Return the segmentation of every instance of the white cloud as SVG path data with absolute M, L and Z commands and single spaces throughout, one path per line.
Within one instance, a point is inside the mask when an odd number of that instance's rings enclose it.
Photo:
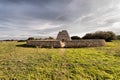
M 28 3 L 27 0 L 25 2 L 21 2 L 16 0 L 18 2 L 11 2 L 11 0 L 2 0 L 2 1 L 0 4 L 0 13 L 1 11 L 0 18 L 0 39 L 14 38 L 18 38 L 18 39 L 23 37 L 23 38 L 31 36 L 44 36 L 42 35 L 51 36 L 49 35 L 53 36 L 57 35 L 57 32 L 63 29 L 67 29 L 69 31 L 70 35 L 78 35 L 83 36 L 85 33 L 100 30 L 111 30 L 118 34 L 120 34 L 119 30 L 120 30 L 119 26 L 120 24 L 120 0 L 54 0 L 50 1 L 46 0 L 41 2 L 41 0 L 30 0 Z

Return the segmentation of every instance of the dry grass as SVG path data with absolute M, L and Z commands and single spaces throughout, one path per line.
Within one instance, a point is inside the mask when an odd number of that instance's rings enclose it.
M 52 49 L 25 47 L 19 46 L 15 46 L 17 45 L 21 45 L 26 43 L 10 42 L 0 42 L 0 79 L 13 80 L 119 80 L 120 78 L 120 41 L 112 41 L 114 42 L 106 43 L 108 44 L 104 47 L 100 47 L 84 48 L 64 48 Z

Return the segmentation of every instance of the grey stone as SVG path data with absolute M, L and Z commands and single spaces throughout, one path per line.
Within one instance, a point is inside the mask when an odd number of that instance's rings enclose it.
M 71 40 L 71 39 L 67 31 L 66 30 L 62 30 L 62 31 L 58 33 L 56 40 L 29 40 L 27 41 L 27 45 L 39 47 L 44 48 L 73 48 L 88 47 L 94 47 L 105 46 L 106 43 L 105 40 L 101 39 L 97 39 L 85 40 Z

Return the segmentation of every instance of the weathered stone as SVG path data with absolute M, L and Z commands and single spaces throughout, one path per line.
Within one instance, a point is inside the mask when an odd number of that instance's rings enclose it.
M 93 40 L 95 39 L 91 40 L 79 40 L 67 41 L 65 42 L 65 46 L 63 47 L 70 48 L 74 48 L 87 47 L 92 47 L 105 46 L 106 43 L 105 40 L 99 39 Z
M 66 30 L 62 30 L 62 31 L 58 33 L 57 40 L 64 41 L 62 42 L 66 41 L 70 41 L 71 39 L 67 31 Z
M 60 41 L 56 40 L 47 41 L 49 40 L 45 41 L 39 40 L 28 40 L 27 43 L 29 46 L 34 46 L 44 48 L 60 48 L 61 46 L 61 45 Z
M 85 40 L 71 40 L 67 31 L 66 30 L 62 30 L 64 31 L 59 32 L 56 40 L 29 40 L 27 41 L 27 45 L 39 47 L 43 47 L 47 48 L 45 47 L 50 48 L 64 48 L 62 47 L 67 48 L 73 48 L 88 47 L 92 47 L 105 46 L 106 43 L 105 40 L 101 39 L 97 39 Z

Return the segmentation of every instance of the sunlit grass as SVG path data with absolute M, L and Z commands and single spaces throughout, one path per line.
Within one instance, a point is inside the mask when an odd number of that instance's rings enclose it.
M 18 46 L 16 45 L 21 45 L 26 43 L 20 42 L 21 43 L 15 42 L 0 42 L 0 79 L 7 79 L 28 80 L 119 80 L 120 78 L 120 41 L 112 41 L 114 42 L 109 42 L 105 47 L 101 47 L 81 48 L 63 48 L 51 49 L 26 47 Z

